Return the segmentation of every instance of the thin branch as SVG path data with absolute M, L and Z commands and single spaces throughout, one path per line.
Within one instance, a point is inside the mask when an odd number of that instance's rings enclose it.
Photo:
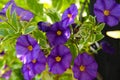
M 5 21 L 10 27 L 14 29 L 14 31 L 16 31 L 17 33 L 17 31 L 9 22 Z
M 82 16 L 85 6 L 86 5 L 88 1 L 86 0 L 85 1 L 82 6 L 79 18 L 79 21 L 82 21 Z

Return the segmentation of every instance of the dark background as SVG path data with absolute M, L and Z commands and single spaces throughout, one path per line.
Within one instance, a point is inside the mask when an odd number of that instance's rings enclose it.
M 108 42 L 109 43 L 111 43 L 109 44 L 115 48 L 115 53 L 113 54 L 106 53 L 103 51 L 101 49 L 97 55 L 95 55 L 96 60 L 98 64 L 98 71 L 101 75 L 103 79 L 104 80 L 120 80 L 120 76 L 119 78 L 120 74 L 120 39 L 114 39 L 107 36 L 106 35 L 106 31 L 116 30 L 120 30 L 120 22 L 118 25 L 113 27 L 110 27 L 107 25 L 106 24 L 102 32 L 104 35 L 105 36 L 103 40 L 102 41 L 104 40 Z M 90 0 L 90 8 L 89 6 L 90 10 L 90 14 L 93 15 L 94 15 L 93 10 L 94 10 L 93 7 L 96 0 Z M 120 4 L 120 0 L 116 0 L 116 2 Z M 96 78 L 95 80 L 97 80 Z

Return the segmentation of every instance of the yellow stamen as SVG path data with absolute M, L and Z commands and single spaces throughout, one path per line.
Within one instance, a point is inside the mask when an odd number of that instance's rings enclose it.
M 59 30 L 57 32 L 58 37 L 59 36 L 63 33 Z
M 68 14 L 68 16 L 67 14 L 68 18 L 72 18 L 72 14 Z
M 58 62 L 62 61 L 61 60 L 61 58 L 62 57 L 59 56 L 55 57 L 55 60 Z
M 33 62 L 31 63 L 36 63 L 36 59 L 35 59 L 31 61 Z
M 34 48 L 30 45 L 27 47 L 29 51 L 32 51 L 33 49 Z
M 105 16 L 109 16 L 110 15 L 110 11 L 108 10 L 104 10 L 104 12 L 103 12 Z
M 83 65 L 82 65 L 79 67 L 80 71 L 83 71 L 81 72 L 85 71 L 85 66 Z

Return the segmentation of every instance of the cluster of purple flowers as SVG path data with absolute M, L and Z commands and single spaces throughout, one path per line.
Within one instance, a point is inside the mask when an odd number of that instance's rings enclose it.
M 57 22 L 51 25 L 50 23 L 43 22 L 39 22 L 38 24 L 38 28 L 44 32 L 46 32 L 46 35 L 50 44 L 51 48 L 52 46 L 53 48 L 51 51 L 51 52 L 48 56 L 47 60 L 49 68 L 49 71 L 53 73 L 54 74 L 61 74 L 66 71 L 66 69 L 70 68 L 72 66 L 70 66 L 72 58 L 71 52 L 70 52 L 69 48 L 68 48 L 65 46 L 64 45 L 70 37 L 70 33 L 71 33 L 70 29 L 70 25 L 73 24 L 75 18 L 78 13 L 78 10 L 75 4 L 72 4 L 69 8 L 65 10 L 62 16 L 62 20 L 59 22 Z M 79 54 L 77 58 L 76 58 L 72 69 L 74 73 L 74 77 L 78 79 L 79 80 L 91 80 L 96 77 L 97 73 L 97 64 L 94 59 L 94 58 L 89 55 L 87 54 L 89 53 L 81 53 L 83 54 Z
M 95 60 L 92 56 L 85 52 L 83 53 L 79 53 L 77 57 L 74 59 L 74 63 L 71 67 L 72 55 L 70 51 L 70 50 L 65 44 L 68 40 L 69 39 L 71 34 L 70 25 L 73 25 L 75 19 L 78 13 L 77 5 L 73 4 L 71 6 L 64 11 L 61 21 L 51 24 L 47 22 L 38 22 L 38 26 L 39 30 L 41 30 L 46 33 L 47 38 L 49 43 L 51 47 L 51 51 L 49 55 L 45 56 L 40 47 L 37 41 L 30 35 L 21 35 L 18 39 L 17 37 L 16 47 L 16 51 L 17 59 L 18 57 L 23 64 L 23 65 L 21 70 L 25 80 L 31 80 L 38 74 L 45 70 L 46 66 L 46 62 L 47 63 L 49 67 L 49 71 L 54 74 L 61 74 L 65 72 L 68 68 L 72 67 L 72 70 L 74 74 L 74 77 L 79 80 L 92 80 L 96 77 L 97 73 L 97 70 L 98 66 Z M 98 22 L 104 22 L 110 26 L 114 26 L 118 24 L 120 16 L 119 11 L 120 13 L 120 5 L 115 2 L 115 0 L 96 0 L 96 2 L 94 5 L 94 12 L 97 18 Z M 30 21 L 33 17 L 34 16 L 31 12 L 19 7 L 15 4 L 14 0 L 10 0 L 0 12 L 1 17 L 2 16 L 6 16 L 6 12 L 9 6 L 11 5 L 11 15 L 15 10 L 17 15 L 20 20 L 26 21 Z M 112 53 L 114 52 L 113 48 L 108 47 L 111 46 L 102 42 L 101 45 L 106 51 L 107 52 Z M 7 73 L 11 74 L 11 70 Z M 2 51 L 1 55 L 4 54 Z M 108 51 L 113 50 L 110 52 Z M 107 48 L 105 47 L 106 45 L 107 47 Z
M 38 28 L 44 32 L 45 32 L 51 47 L 52 47 L 52 49 L 50 53 L 47 58 L 47 60 L 43 52 L 41 51 L 39 46 L 36 40 L 29 35 L 23 35 L 18 38 L 16 44 L 16 48 L 17 56 L 23 63 L 22 71 L 25 80 L 32 80 L 35 76 L 36 75 L 41 73 L 45 68 L 46 62 L 47 62 L 49 67 L 49 71 L 54 74 L 60 74 L 64 73 L 67 69 L 71 67 L 72 56 L 70 50 L 67 46 L 64 45 L 70 37 L 70 33 L 71 33 L 69 25 L 70 25 L 73 23 L 76 16 L 78 12 L 77 8 L 75 4 L 73 4 L 66 10 L 65 11 L 62 16 L 62 20 L 51 25 L 50 23 L 46 22 L 39 22 L 38 24 Z M 96 77 L 97 73 L 97 64 L 94 59 L 89 55 L 86 53 L 81 53 L 83 54 L 79 54 L 77 58 L 75 59 L 74 64 L 72 69 L 74 73 L 75 78 L 76 78 L 79 80 L 91 80 Z
M 34 76 L 40 73 L 45 69 L 46 61 L 46 56 L 45 58 L 44 54 L 40 49 L 39 45 L 36 40 L 29 35 L 23 35 L 21 36 L 17 39 L 16 46 L 17 57 L 23 62 L 22 72 L 24 76 L 24 79 L 27 80 L 32 80 L 32 78 L 36 77 Z
M 66 10 L 65 10 L 62 16 L 62 20 L 51 25 L 51 24 L 44 22 L 39 22 L 38 24 L 38 28 L 44 32 L 46 32 L 46 35 L 48 40 L 51 47 L 53 48 L 48 56 L 47 60 L 49 68 L 49 71 L 53 73 L 54 74 L 61 74 L 66 71 L 66 68 L 67 70 L 70 66 L 72 58 L 72 56 L 69 48 L 66 48 L 68 47 L 64 45 L 70 37 L 70 32 L 71 34 L 70 28 L 69 26 L 73 23 L 75 18 L 78 13 L 78 12 L 77 8 L 75 4 L 73 4 Z
M 120 13 L 119 15 L 120 11 L 120 4 L 116 3 L 115 0 L 96 0 L 96 3 L 94 5 L 94 12 L 98 22 L 103 22 L 112 27 L 113 26 L 117 25 L 119 23 L 120 19 L 119 20 L 120 16 Z

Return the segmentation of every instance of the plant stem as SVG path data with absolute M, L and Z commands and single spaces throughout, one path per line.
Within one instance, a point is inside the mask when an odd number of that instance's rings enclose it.
M 85 1 L 82 6 L 79 18 L 79 21 L 82 21 L 82 16 L 85 6 L 88 1 L 86 0 Z
M 12 29 L 14 29 L 15 32 L 17 32 L 17 31 L 9 22 L 5 21 Z

